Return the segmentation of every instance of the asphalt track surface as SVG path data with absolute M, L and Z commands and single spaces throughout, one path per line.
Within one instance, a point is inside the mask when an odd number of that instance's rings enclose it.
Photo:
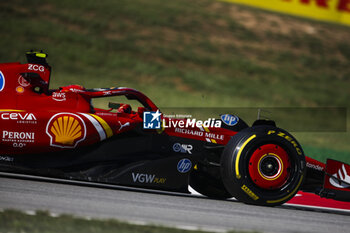
M 127 190 L 123 188 L 112 189 L 50 182 L 44 181 L 27 180 L 5 177 L 0 177 L 0 209 L 12 208 L 25 211 L 48 210 L 52 213 L 57 214 L 68 213 L 77 216 L 107 219 L 115 219 L 142 224 L 153 224 L 169 226 L 187 229 L 201 229 L 210 231 L 223 232 L 230 230 L 238 230 L 268 232 L 325 232 L 340 233 L 349 232 L 350 226 L 350 215 L 331 212 L 322 212 L 315 210 L 296 209 L 289 207 L 262 207 L 248 205 L 231 200 L 225 201 L 208 199 L 203 197 L 162 192 L 147 192 L 135 190 Z

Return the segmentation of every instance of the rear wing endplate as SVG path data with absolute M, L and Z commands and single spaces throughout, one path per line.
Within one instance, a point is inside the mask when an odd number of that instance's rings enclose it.
M 350 201 L 350 165 L 336 160 L 331 159 L 327 159 L 325 174 L 324 178 L 323 189 L 320 194 L 321 197 L 324 197 L 342 201 Z

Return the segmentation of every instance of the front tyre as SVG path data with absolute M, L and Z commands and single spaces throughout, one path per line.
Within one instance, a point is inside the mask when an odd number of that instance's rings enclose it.
M 223 182 L 228 192 L 240 201 L 249 204 L 272 206 L 280 205 L 286 202 L 296 194 L 300 187 L 305 176 L 305 157 L 301 147 L 294 137 L 287 132 L 279 128 L 272 126 L 261 125 L 245 129 L 235 135 L 226 146 L 221 158 L 221 170 Z

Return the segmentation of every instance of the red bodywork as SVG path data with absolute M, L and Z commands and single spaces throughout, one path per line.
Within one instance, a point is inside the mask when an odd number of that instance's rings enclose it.
M 77 85 L 71 85 L 55 90 L 49 90 L 50 73 L 51 67 L 35 64 L 6 63 L 0 65 L 0 70 L 3 75 L 6 87 L 0 93 L 0 108 L 0 126 L 2 137 L 0 148 L 1 153 L 6 154 L 37 153 L 63 150 L 63 149 L 80 147 L 94 144 L 115 135 L 130 130 L 143 122 L 143 111 L 155 111 L 159 108 L 146 96 L 139 91 L 129 88 L 94 89 L 89 90 Z M 172 136 L 176 136 L 211 142 L 225 145 L 236 132 L 220 128 L 191 128 L 191 134 L 185 129 L 171 128 L 164 129 L 164 133 Z M 128 98 L 137 100 L 145 107 L 140 107 L 135 111 L 128 111 L 130 106 L 122 103 L 116 111 L 94 108 L 91 103 L 91 98 L 110 97 L 111 96 L 124 96 Z M 164 118 L 165 122 L 170 119 Z M 173 118 L 173 122 L 178 120 Z
M 14 155 L 31 153 L 31 154 L 62 151 L 68 149 L 83 147 L 95 144 L 116 135 L 129 131 L 142 124 L 144 111 L 157 111 L 158 107 L 146 96 L 137 90 L 126 88 L 92 89 L 88 90 L 81 86 L 72 85 L 53 90 L 49 89 L 51 67 L 46 64 L 35 64 L 5 63 L 0 65 L 0 130 L 1 136 L 0 155 Z M 159 130 L 151 130 L 155 133 L 164 133 L 170 136 L 193 139 L 215 144 L 226 145 L 237 132 L 225 128 L 205 127 L 180 128 L 172 127 Z M 110 97 L 112 96 L 124 96 L 130 99 L 136 99 L 143 105 L 134 112 L 128 104 L 120 104 L 118 109 L 102 109 L 94 108 L 91 103 L 91 98 Z M 306 156 L 308 174 L 316 174 L 316 188 L 305 191 L 313 191 L 317 188 L 321 189 L 320 182 L 323 183 L 323 179 L 319 174 L 325 174 L 326 164 Z M 328 178 L 337 173 L 342 165 L 330 163 L 327 169 L 330 174 L 326 173 Z M 334 188 L 327 179 L 324 189 L 329 190 L 337 189 L 344 192 L 344 188 Z M 257 161 L 252 157 L 252 163 L 258 163 L 259 157 L 264 155 L 257 152 Z M 284 183 L 278 179 L 273 187 L 277 188 Z M 282 170 L 281 177 L 285 180 L 285 174 Z M 169 122 L 170 118 L 163 118 L 164 122 Z M 348 175 L 350 174 L 348 164 L 343 170 L 348 169 Z M 179 119 L 170 119 L 175 123 Z M 330 197 L 327 192 L 323 195 Z M 286 160 L 285 155 L 281 160 Z

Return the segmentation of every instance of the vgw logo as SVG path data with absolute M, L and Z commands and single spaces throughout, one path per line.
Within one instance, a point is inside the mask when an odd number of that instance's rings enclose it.
M 5 83 L 5 78 L 2 72 L 0 70 L 0 92 L 4 89 Z
M 143 117 L 143 128 L 146 129 L 160 129 L 161 127 L 161 114 L 158 109 L 156 112 L 144 112 Z
M 152 175 L 150 174 L 134 173 L 132 173 L 132 176 L 133 182 L 146 183 L 152 183 L 154 181 L 155 177 L 155 176 L 153 173 Z

